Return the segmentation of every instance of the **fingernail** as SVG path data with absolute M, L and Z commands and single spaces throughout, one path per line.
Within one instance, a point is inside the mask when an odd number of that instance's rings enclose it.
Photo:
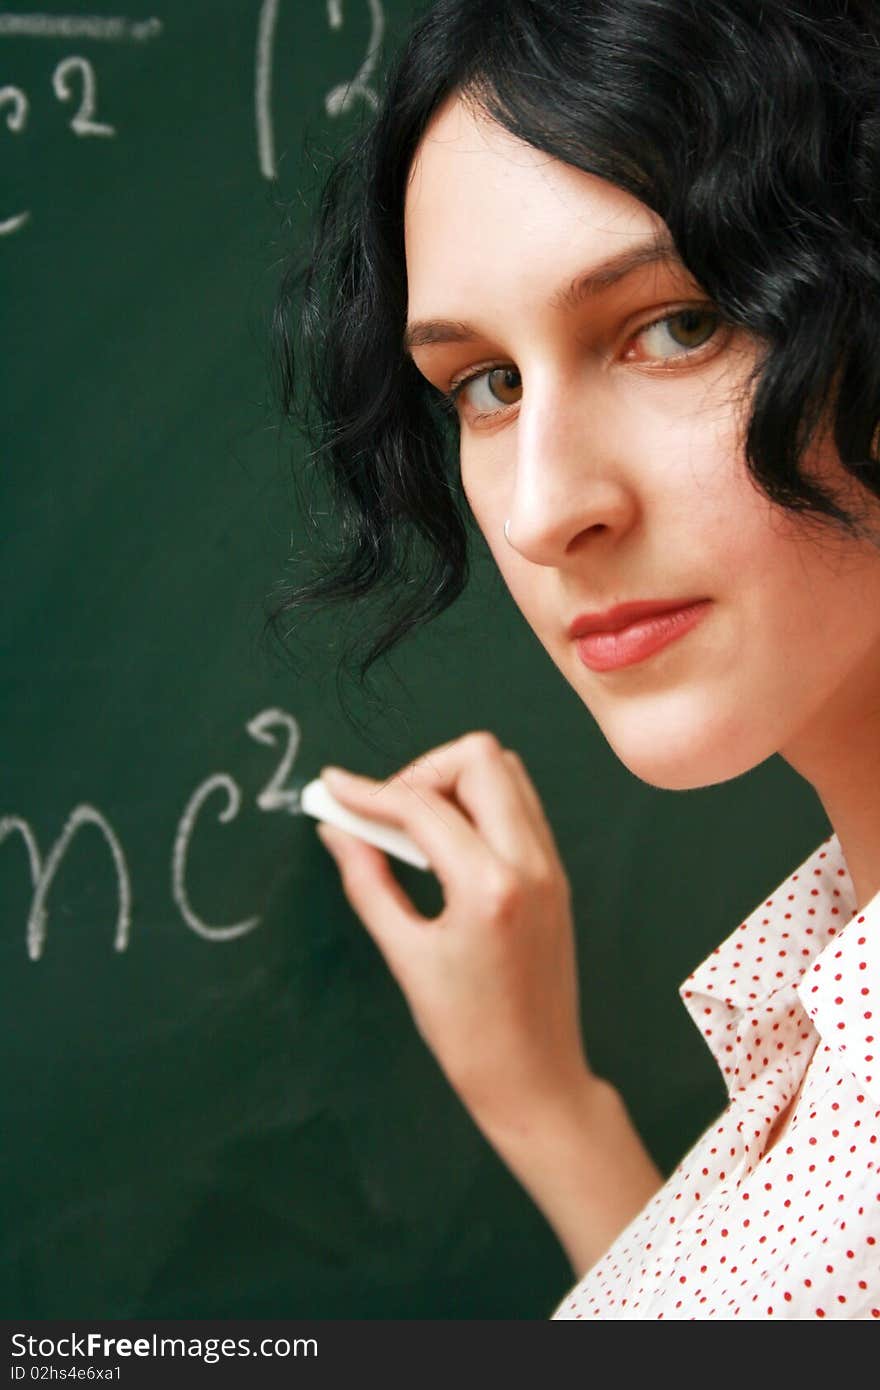
M 326 782 L 331 789 L 334 785 L 341 786 L 350 780 L 350 774 L 343 769 L 332 765 L 329 765 L 321 769 L 320 775 L 321 779 Z

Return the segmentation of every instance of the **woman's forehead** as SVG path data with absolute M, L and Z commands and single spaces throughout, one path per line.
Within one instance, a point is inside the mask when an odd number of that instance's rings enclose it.
M 588 180 L 598 185 L 605 182 L 567 165 L 520 139 L 495 121 L 477 104 L 456 95 L 447 99 L 434 114 L 423 134 L 410 167 L 406 197 L 408 211 L 428 198 L 449 206 L 465 197 L 481 194 L 518 197 L 525 193 L 540 194 L 542 187 L 552 187 L 558 198 L 568 182 L 574 190 L 582 182 Z M 605 185 L 612 195 L 629 196 L 610 185 Z
M 493 119 L 476 100 L 454 93 L 446 98 L 432 115 L 421 137 L 410 174 L 411 179 L 415 176 L 417 163 L 430 151 L 435 158 L 445 151 L 453 154 L 474 156 L 489 155 L 528 165 L 546 162 L 551 157 L 521 140 Z
M 465 295 L 485 290 L 494 279 L 500 283 L 541 281 L 542 291 L 552 282 L 561 284 L 596 263 L 665 232 L 665 224 L 654 212 L 618 186 L 558 160 L 518 139 L 469 102 L 458 97 L 447 100 L 430 122 L 415 155 L 408 183 L 405 211 L 406 256 L 410 288 L 420 299 L 423 288 L 433 294 L 438 283 L 446 291 L 458 285 Z

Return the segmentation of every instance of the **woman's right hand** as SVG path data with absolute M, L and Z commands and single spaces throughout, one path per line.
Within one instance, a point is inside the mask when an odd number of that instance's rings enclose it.
M 515 1128 L 524 1115 L 580 1097 L 590 1076 L 581 1034 L 570 886 L 536 790 L 517 752 L 503 748 L 493 733 L 473 732 L 431 750 L 384 782 L 353 774 L 321 773 L 333 796 L 353 811 L 390 822 L 405 831 L 425 853 L 444 890 L 444 908 L 436 918 L 423 918 L 400 886 L 383 851 L 333 826 L 321 825 L 318 832 L 339 866 L 344 894 L 379 947 L 405 995 L 417 1027 L 458 1095 L 485 1130 Z

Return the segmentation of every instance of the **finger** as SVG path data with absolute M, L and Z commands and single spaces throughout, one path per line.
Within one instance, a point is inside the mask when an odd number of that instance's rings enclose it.
M 464 813 L 450 801 L 434 792 L 424 791 L 416 795 L 396 779 L 381 784 L 372 778 L 337 769 L 323 768 L 320 774 L 331 793 L 346 807 L 358 813 L 402 828 L 425 854 L 448 897 L 461 893 L 468 885 L 483 882 L 494 865 L 494 857 Z
M 456 798 L 465 807 L 487 841 L 503 859 L 523 867 L 533 864 L 537 846 L 546 855 L 554 852 L 552 837 L 537 796 L 517 755 L 503 747 L 495 735 L 487 731 L 475 731 L 431 751 L 402 770 L 400 776 L 415 788 L 430 786 Z
M 542 837 L 547 852 L 555 861 L 559 862 L 558 849 L 553 829 L 549 822 L 542 802 L 520 754 L 516 750 L 505 749 L 505 756 L 509 761 L 518 786 L 530 811 L 535 827 Z
M 456 805 L 467 813 L 463 822 L 476 828 L 479 839 L 507 863 L 531 865 L 536 861 L 536 851 L 546 853 L 546 845 L 536 833 L 533 808 L 526 799 L 496 736 L 485 731 L 477 731 L 435 748 L 407 765 L 383 783 L 361 778 L 359 791 L 370 785 L 373 790 L 373 805 L 384 805 L 387 816 L 408 828 L 419 843 L 416 825 L 426 824 L 418 809 L 426 804 L 447 819 L 451 813 L 457 826 L 461 811 L 455 812 Z
M 315 830 L 337 864 L 344 894 L 350 905 L 375 941 L 395 975 L 399 974 L 399 961 L 407 942 L 413 942 L 419 929 L 429 929 L 434 923 L 420 915 L 392 872 L 386 855 L 380 850 L 336 826 L 320 821 Z

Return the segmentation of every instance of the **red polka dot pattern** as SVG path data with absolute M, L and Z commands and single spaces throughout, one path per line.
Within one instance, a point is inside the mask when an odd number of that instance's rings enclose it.
M 676 1167 L 666 1183 L 553 1313 L 553 1319 L 880 1319 L 880 1040 L 878 1036 L 880 993 L 880 894 L 857 914 L 854 889 L 837 837 L 833 834 L 680 985 L 681 998 L 719 1064 L 728 1089 L 728 1106 Z M 769 1132 L 793 1097 L 797 1097 L 776 1142 L 766 1151 Z

